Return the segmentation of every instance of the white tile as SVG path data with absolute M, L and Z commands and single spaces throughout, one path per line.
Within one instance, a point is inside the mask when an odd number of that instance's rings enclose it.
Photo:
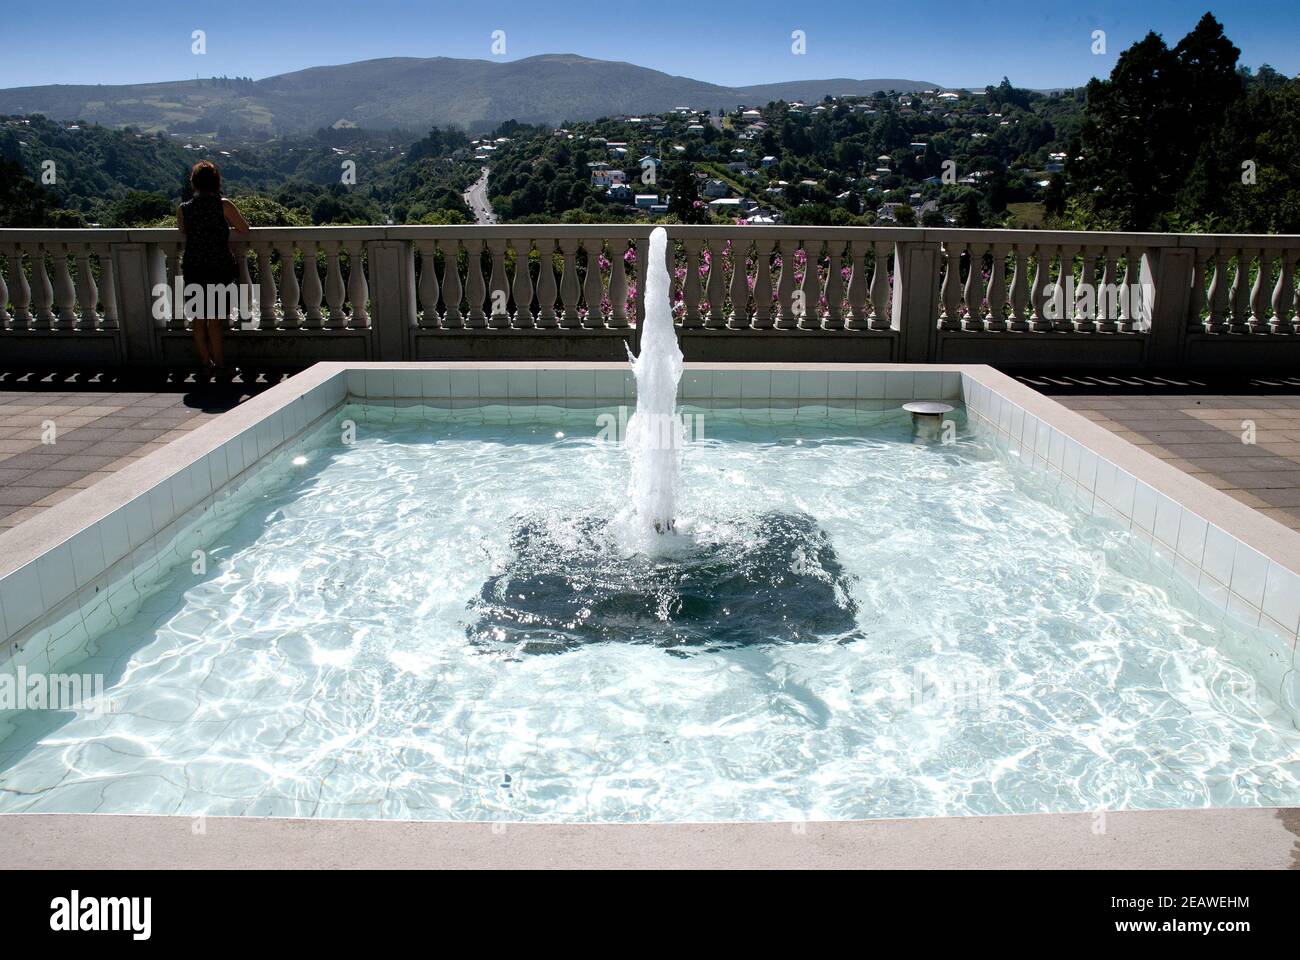
M 1117 467 L 1112 483 L 1112 502 L 1119 512 L 1127 518 L 1131 518 L 1134 510 L 1136 486 L 1136 477 Z
M 914 376 L 913 395 L 915 399 L 924 400 L 942 400 L 943 376 L 940 372 L 916 372 Z
M 421 371 L 421 395 L 423 399 L 447 399 L 451 397 L 450 371 L 443 369 Z
M 346 388 L 348 393 L 357 398 L 364 398 L 366 394 L 365 389 L 365 372 L 361 370 L 348 370 L 346 378 Z
M 530 369 L 509 371 L 507 386 L 508 395 L 511 400 L 521 400 L 532 401 L 538 398 L 538 386 L 537 371 Z
M 960 400 L 961 396 L 961 374 L 954 372 L 946 372 L 941 375 L 941 399 L 946 400 Z
M 772 372 L 764 370 L 755 370 L 751 371 L 743 371 L 741 375 L 741 395 L 744 400 L 766 400 L 771 398 Z
M 1135 487 L 1132 520 L 1137 527 L 1150 533 L 1154 530 L 1156 503 L 1156 494 L 1153 488 L 1143 482 L 1138 482 Z M 1229 554 L 1229 566 L 1230 564 L 1231 554 Z
M 1227 600 L 1226 611 L 1229 616 L 1250 626 L 1258 626 L 1261 614 L 1260 610 L 1244 600 L 1234 592 L 1229 592 Z
M 856 379 L 857 398 L 862 399 L 881 399 L 885 398 L 886 378 L 884 371 L 858 371 Z M 773 396 L 777 396 L 774 391 Z
M 799 372 L 799 398 L 816 400 L 824 402 L 828 398 L 829 380 L 827 372 L 823 371 Z M 715 388 L 715 397 L 717 392 Z
M 508 375 L 506 370 L 485 370 L 479 370 L 478 379 L 478 391 L 480 398 L 497 399 L 508 399 Z
M 733 400 L 740 398 L 741 380 L 739 371 L 723 370 L 712 373 L 711 394 L 712 399 Z
M 381 370 L 369 369 L 364 371 L 366 398 L 392 398 L 394 394 L 393 374 L 392 370 Z
M 1230 586 L 1233 592 L 1255 607 L 1262 607 L 1269 562 L 1268 558 L 1244 544 L 1239 543 L 1235 554 L 1233 570 Z
M 1277 622 L 1293 636 L 1300 630 L 1300 577 L 1286 568 L 1274 562 L 1270 562 L 1263 599 L 1263 612 Z
M 1157 492 L 1156 497 L 1156 517 L 1153 532 L 1156 539 L 1171 547 L 1176 547 L 1182 511 L 1182 507 L 1171 499 Z
M 1052 467 L 1059 471 L 1063 469 L 1066 439 L 1060 432 L 1053 430 L 1050 440 L 1048 460 Z
M 160 531 L 170 523 L 174 515 L 170 486 L 166 481 L 157 484 L 147 492 L 153 525 L 155 532 Z
M 914 374 L 910 372 L 896 371 L 887 371 L 885 375 L 885 399 L 913 400 L 914 396 Z
M 44 611 L 48 612 L 74 592 L 76 584 L 72 555 L 69 544 L 65 542 L 50 550 L 37 559 L 36 566 Z
M 622 400 L 624 396 L 624 375 L 622 370 L 597 370 L 595 374 L 595 392 L 596 398 L 606 400 Z
M 681 392 L 684 399 L 693 400 L 710 399 L 712 395 L 712 377 L 710 371 L 688 370 L 683 375 L 681 382 Z
M 101 574 L 104 568 L 104 557 L 100 529 L 96 523 L 69 537 L 68 545 L 72 555 L 74 574 L 77 585 L 82 587 Z
M 1051 426 L 1045 421 L 1040 420 L 1038 423 L 1037 438 L 1034 449 L 1037 456 L 1046 461 L 1050 448 L 1051 436 L 1055 432 Z
M 398 398 L 417 398 L 422 397 L 421 372 L 417 370 L 395 370 L 393 374 L 393 397 Z
M 125 505 L 122 509 L 127 521 L 127 528 L 131 550 L 136 549 L 147 543 L 153 536 L 155 531 L 148 493 L 139 496 Z
M 12 636 L 42 615 L 43 607 L 37 564 L 29 563 L 17 569 L 0 581 L 0 607 L 3 611 L 5 636 Z
M 831 371 L 828 376 L 828 398 L 835 399 L 856 399 L 857 374 L 852 371 Z
M 774 399 L 797 399 L 799 388 L 799 376 L 796 371 L 774 370 L 771 374 L 770 396 Z M 882 396 L 883 394 L 883 378 L 882 380 Z
M 1179 553 L 1200 566 L 1203 560 L 1207 531 L 1207 522 L 1190 510 L 1184 510 L 1182 516 L 1178 538 L 1177 548 Z
M 565 372 L 557 370 L 540 370 L 536 373 L 538 377 L 538 398 L 561 399 L 565 397 Z
M 219 447 L 206 455 L 204 459 L 208 466 L 210 490 L 215 493 L 221 490 L 229 480 L 229 470 L 224 448 Z
M 1228 590 L 1227 586 L 1218 581 L 1202 569 L 1201 575 L 1199 579 L 1199 590 L 1203 599 L 1212 609 L 1222 612 L 1226 609 L 1228 597 Z
M 452 398 L 458 399 L 469 398 L 477 399 L 480 395 L 479 388 L 479 371 L 475 369 L 455 369 L 450 372 L 450 386 Z M 563 389 L 557 396 L 564 397 Z
M 125 511 L 121 508 L 111 512 L 99 522 L 105 564 L 107 568 L 130 552 L 131 547 Z
M 1220 583 L 1226 585 L 1230 583 L 1238 540 L 1215 525 L 1208 525 L 1206 542 L 1202 562 L 1203 568 Z

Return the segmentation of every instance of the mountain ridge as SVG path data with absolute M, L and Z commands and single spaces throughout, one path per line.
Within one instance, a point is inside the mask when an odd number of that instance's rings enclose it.
M 609 116 L 660 112 L 678 107 L 714 110 L 778 99 L 819 99 L 823 96 L 870 93 L 880 89 L 905 92 L 936 87 L 932 82 L 897 79 L 855 79 L 799 80 L 743 86 L 726 86 L 674 75 L 622 61 L 607 61 L 575 54 L 542 54 L 513 61 L 449 58 L 390 57 L 310 67 L 257 80 L 218 77 L 134 84 L 56 84 L 0 89 L 0 115 L 41 114 L 60 121 L 82 120 L 115 127 L 134 126 L 145 130 L 243 135 L 293 135 L 332 125 L 422 131 L 432 126 L 455 125 L 473 133 L 493 128 L 505 120 L 544 124 Z

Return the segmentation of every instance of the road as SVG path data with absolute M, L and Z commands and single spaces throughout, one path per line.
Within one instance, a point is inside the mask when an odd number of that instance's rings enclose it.
M 496 219 L 487 196 L 488 167 L 484 166 L 481 170 L 481 176 L 464 194 L 465 203 L 472 209 L 476 224 L 496 224 Z

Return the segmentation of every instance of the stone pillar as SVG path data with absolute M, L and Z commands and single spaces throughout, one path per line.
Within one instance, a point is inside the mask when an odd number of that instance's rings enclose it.
M 938 306 L 939 243 L 901 241 L 896 244 L 893 296 L 891 314 L 899 331 L 898 362 L 935 362 Z
M 123 362 L 128 365 L 152 365 L 158 363 L 160 358 L 156 333 L 159 326 L 152 313 L 154 299 L 151 288 L 151 271 L 147 244 L 130 242 L 112 244 L 111 253 L 123 347 Z
M 1154 303 L 1143 307 L 1150 310 L 1149 342 L 1147 364 L 1159 368 L 1175 367 L 1181 362 L 1188 328 L 1187 318 L 1191 300 L 1191 288 L 1195 251 L 1189 248 L 1165 247 L 1147 253 L 1140 273 L 1141 283 L 1154 283 Z
M 373 359 L 380 361 L 399 361 L 407 358 L 410 344 L 410 331 L 417 323 L 416 285 L 413 244 L 406 241 L 372 241 L 367 244 L 370 273 L 369 279 L 374 347 Z

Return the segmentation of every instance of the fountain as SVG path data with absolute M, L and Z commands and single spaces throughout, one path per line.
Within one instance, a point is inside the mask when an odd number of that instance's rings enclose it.
M 683 368 L 683 358 L 674 328 L 670 303 L 670 280 L 666 262 L 667 234 L 661 226 L 652 231 L 650 238 L 644 325 L 641 332 L 640 357 L 629 354 L 636 383 L 637 407 L 627 426 L 626 444 L 632 460 L 629 492 L 636 521 L 642 530 L 663 534 L 673 529 L 676 509 L 676 492 L 682 452 L 682 425 L 676 409 L 676 395 Z

